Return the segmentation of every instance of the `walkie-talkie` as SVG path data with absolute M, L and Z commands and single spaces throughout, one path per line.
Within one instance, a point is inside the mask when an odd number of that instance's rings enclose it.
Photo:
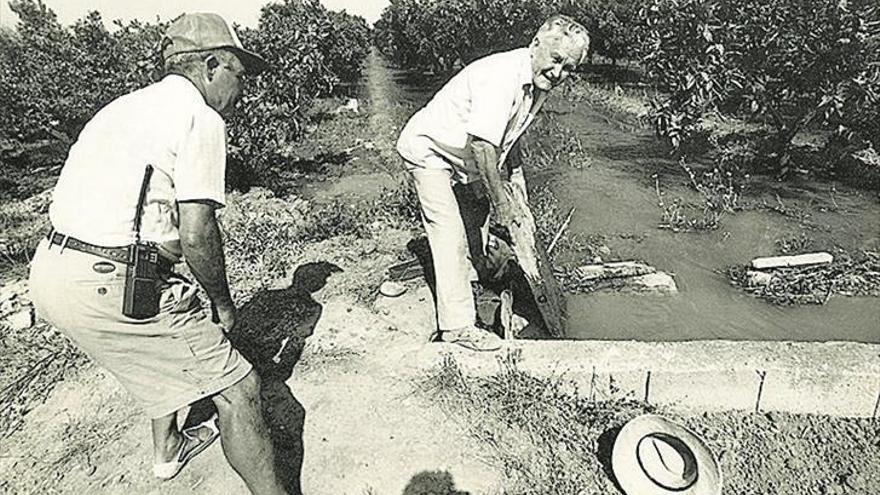
M 152 243 L 141 243 L 140 232 L 141 219 L 146 193 L 153 170 L 152 165 L 147 165 L 140 191 L 134 222 L 135 242 L 129 246 L 128 263 L 124 288 L 123 307 L 122 311 L 125 316 L 136 319 L 146 319 L 157 315 L 159 311 L 160 294 L 159 285 L 159 256 L 158 248 Z

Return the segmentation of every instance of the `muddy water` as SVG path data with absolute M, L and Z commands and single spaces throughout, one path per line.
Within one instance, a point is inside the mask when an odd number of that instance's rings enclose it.
M 880 302 L 875 298 L 832 297 L 825 306 L 778 307 L 755 298 L 730 285 L 724 272 L 728 265 L 748 263 L 754 257 L 778 254 L 777 239 L 805 234 L 826 248 L 839 247 L 848 251 L 880 248 L 880 208 L 875 193 L 853 190 L 840 184 L 824 183 L 756 183 L 741 202 L 769 202 L 799 213 L 799 219 L 766 209 L 751 209 L 722 217 L 719 230 L 701 233 L 675 233 L 657 228 L 661 218 L 654 176 L 667 202 L 676 196 L 699 204 L 700 198 L 684 184 L 687 179 L 648 133 L 622 130 L 588 107 L 575 106 L 556 117 L 569 128 L 576 129 L 584 147 L 584 169 L 554 170 L 546 181 L 559 200 L 562 211 L 575 206 L 570 232 L 603 236 L 614 254 L 623 259 L 639 259 L 674 275 L 680 293 L 668 296 L 604 293 L 573 295 L 568 299 L 570 337 L 586 339 L 684 340 L 701 339 L 820 341 L 837 340 L 880 342 Z
M 805 214 L 805 222 L 767 210 L 750 210 L 723 217 L 720 229 L 706 233 L 675 233 L 657 228 L 662 212 L 656 203 L 655 174 L 665 197 L 699 201 L 676 164 L 669 161 L 654 137 L 644 131 L 623 130 L 586 105 L 563 105 L 558 96 L 547 108 L 548 117 L 577 132 L 585 152 L 575 160 L 584 166 L 531 173 L 530 184 L 547 184 L 558 199 L 561 211 L 575 206 L 570 232 L 603 237 L 617 259 L 640 259 L 675 276 L 680 293 L 669 296 L 600 293 L 569 296 L 569 337 L 577 339 L 635 340 L 664 341 L 703 339 L 822 341 L 835 340 L 880 342 L 880 302 L 875 298 L 832 297 L 825 306 L 778 307 L 755 298 L 730 285 L 723 270 L 729 265 L 746 263 L 754 257 L 778 254 L 776 240 L 804 233 L 826 246 L 838 246 L 848 251 L 880 248 L 880 207 L 876 193 L 861 192 L 830 183 L 756 184 L 746 201 L 783 202 L 786 208 Z M 372 131 L 387 145 L 397 137 L 393 134 L 417 108 L 424 104 L 442 83 L 439 79 L 413 79 L 391 68 L 377 57 L 371 57 L 361 95 L 370 105 Z M 535 126 L 529 139 L 540 136 L 540 126 Z M 561 253 L 564 259 L 578 253 Z
M 726 266 L 746 263 L 754 257 L 776 254 L 776 239 L 799 232 L 800 228 L 778 214 L 761 211 L 748 211 L 725 217 L 719 230 L 708 233 L 691 234 L 673 233 L 656 228 L 660 215 L 654 191 L 639 184 L 626 174 L 605 166 L 600 162 L 587 171 L 562 173 L 554 188 L 562 203 L 577 207 L 571 226 L 572 232 L 605 235 L 610 248 L 624 259 L 641 259 L 660 269 L 674 274 L 680 293 L 669 296 L 635 295 L 608 293 L 569 296 L 569 335 L 575 338 L 657 340 L 725 339 L 818 341 L 841 340 L 880 342 L 880 305 L 875 298 L 832 297 L 825 306 L 778 307 L 750 296 L 730 285 L 723 271 Z M 861 202 L 855 197 L 836 201 L 852 208 L 850 222 L 867 232 L 873 217 L 874 239 L 880 213 L 875 204 Z M 843 223 L 832 226 L 834 233 L 842 238 L 850 235 Z

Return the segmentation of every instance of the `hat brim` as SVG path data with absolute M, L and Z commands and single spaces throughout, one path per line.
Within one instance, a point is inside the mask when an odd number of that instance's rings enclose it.
M 235 53 L 244 66 L 247 73 L 253 75 L 259 74 L 268 68 L 269 64 L 261 57 L 255 53 L 236 47 L 226 47 Z
M 627 495 L 721 495 L 722 475 L 717 461 L 712 453 L 700 438 L 690 430 L 659 415 L 646 414 L 638 417 L 625 424 L 616 438 L 612 452 L 612 470 L 619 485 Z M 658 433 L 666 434 L 681 440 L 693 453 L 696 461 L 698 476 L 694 484 L 683 490 L 669 490 L 657 484 L 646 475 L 639 463 L 637 450 L 640 440 L 646 436 Z

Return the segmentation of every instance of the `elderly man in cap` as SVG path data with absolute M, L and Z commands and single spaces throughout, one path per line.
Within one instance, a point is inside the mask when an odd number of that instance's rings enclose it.
M 270 494 L 286 493 L 276 477 L 272 444 L 260 409 L 259 380 L 249 363 L 231 346 L 225 334 L 236 325 L 236 311 L 228 286 L 221 238 L 214 211 L 225 203 L 226 127 L 223 119 L 240 97 L 245 75 L 260 72 L 266 64 L 260 57 L 244 49 L 233 28 L 222 18 L 213 14 L 187 14 L 170 24 L 162 44 L 166 75 L 161 81 L 113 100 L 87 123 L 68 155 L 52 197 L 49 213 L 52 229 L 40 245 L 31 265 L 30 288 L 37 311 L 100 365 L 110 371 L 138 401 L 152 420 L 155 476 L 164 479 L 174 478 L 190 458 L 205 449 L 220 434 L 213 420 L 180 432 L 176 413 L 199 399 L 211 398 L 216 406 L 225 456 L 253 493 Z M 182 257 L 209 298 L 212 311 L 206 312 L 197 296 L 197 286 L 170 270 Z
M 478 273 L 483 278 L 498 271 L 486 260 L 489 204 L 493 206 L 500 224 L 507 227 L 519 222 L 505 188 L 526 195 L 521 160 L 516 143 L 542 106 L 549 91 L 567 79 L 571 71 L 585 60 L 590 39 L 585 28 L 567 16 L 554 15 L 541 26 L 529 46 L 488 56 L 471 63 L 449 81 L 428 104 L 411 118 L 399 136 L 397 148 L 413 178 L 432 255 L 436 281 L 436 308 L 439 340 L 458 344 L 473 350 L 497 350 L 501 345 L 497 335 L 477 327 L 474 299 L 470 283 Z

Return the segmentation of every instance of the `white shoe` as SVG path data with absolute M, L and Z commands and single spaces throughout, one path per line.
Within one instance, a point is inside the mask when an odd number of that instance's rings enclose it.
M 495 334 L 489 331 L 477 328 L 476 326 L 471 326 L 463 329 L 443 331 L 439 332 L 440 341 L 448 343 L 453 343 L 474 351 L 494 351 L 500 349 L 502 345 L 502 339 Z

